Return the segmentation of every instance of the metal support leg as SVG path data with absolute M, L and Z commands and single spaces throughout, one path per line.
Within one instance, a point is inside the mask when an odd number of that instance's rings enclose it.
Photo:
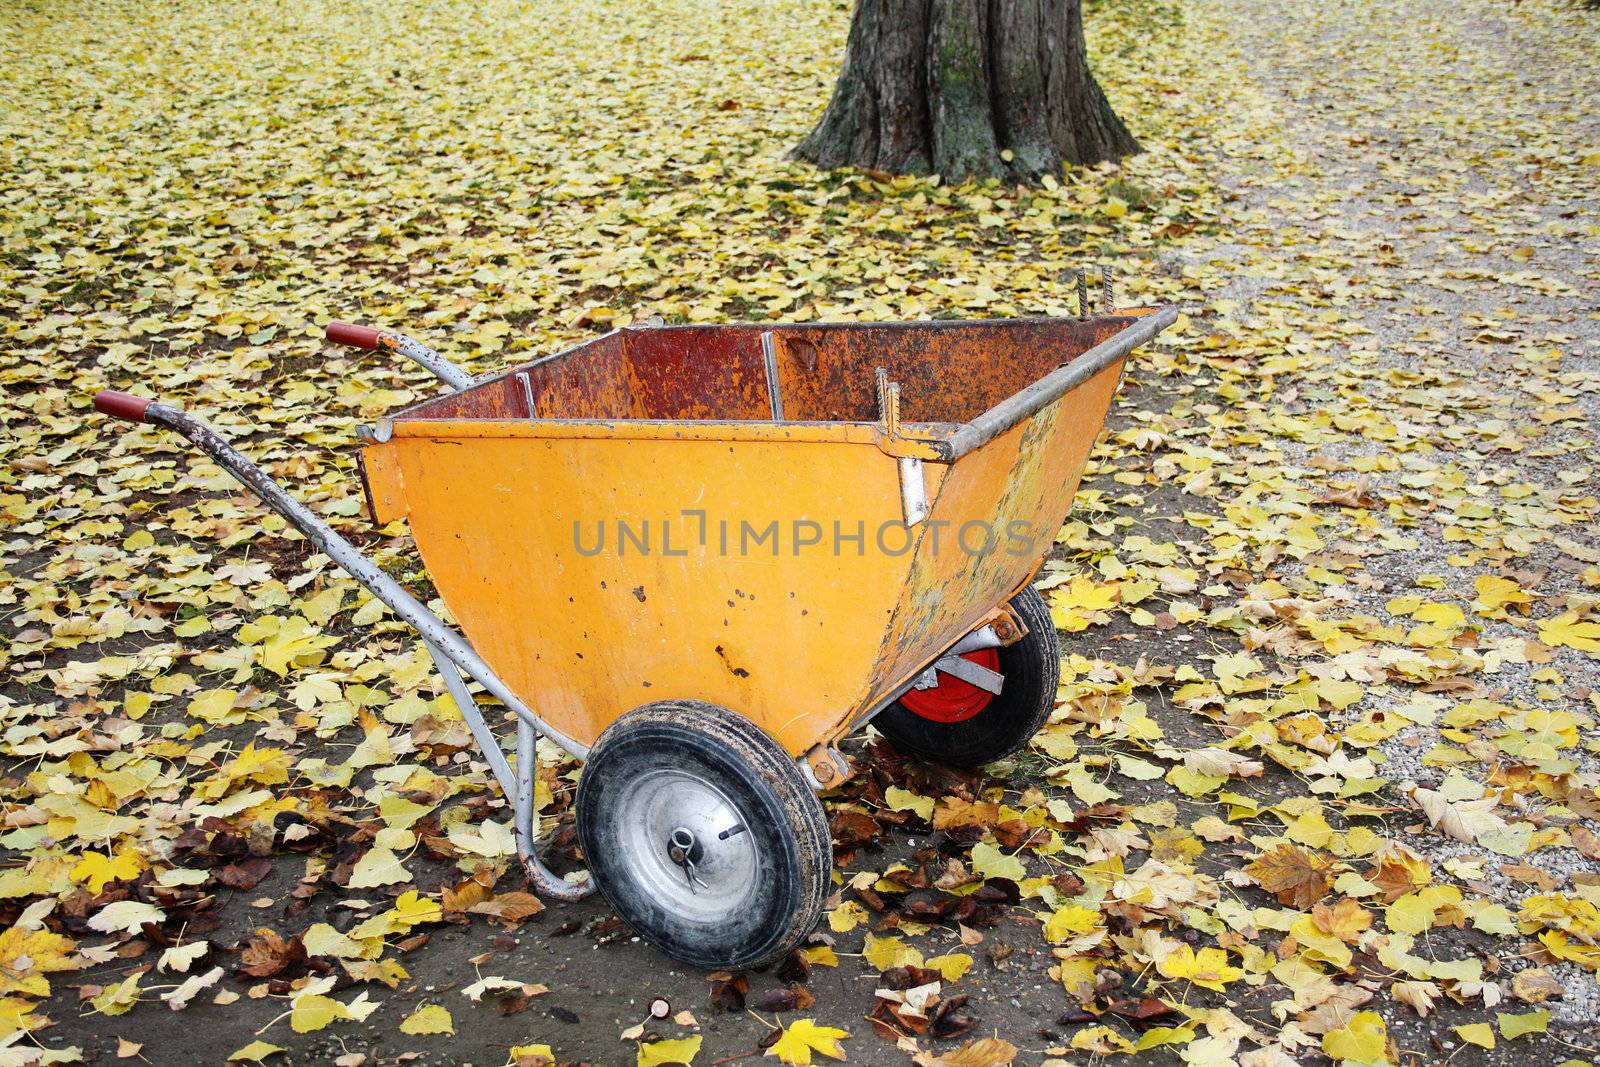
M 537 775 L 537 735 L 533 728 L 518 720 L 517 727 L 517 752 L 514 826 L 519 855 L 530 856 L 534 854 L 534 828 L 533 824 L 535 787 Z
M 459 669 L 433 644 L 425 640 L 424 644 L 458 709 L 466 722 L 503 792 L 508 798 L 516 795 L 517 780 L 495 736 L 484 719 L 476 699 L 468 689 Z
M 529 884 L 539 896 L 569 902 L 580 901 L 593 894 L 596 888 L 591 876 L 587 875 L 579 882 L 569 882 L 549 869 L 541 859 L 535 834 L 534 798 L 537 775 L 537 732 L 533 726 L 519 719 L 517 723 L 517 791 L 514 808 L 514 828 L 519 858 Z
M 530 885 L 539 896 L 564 901 L 579 901 L 593 894 L 594 888 L 591 878 L 575 883 L 567 881 L 547 868 L 539 857 L 534 832 L 534 794 L 537 775 L 537 730 L 519 716 L 517 720 L 517 761 L 514 771 L 457 667 L 436 647 L 425 641 L 425 646 L 507 799 L 513 804 L 514 838 L 518 856 Z

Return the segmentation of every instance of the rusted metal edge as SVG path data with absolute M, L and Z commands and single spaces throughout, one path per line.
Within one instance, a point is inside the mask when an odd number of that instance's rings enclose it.
M 913 326 L 920 330 L 951 330 L 977 327 L 1001 330 L 1021 323 L 1075 320 L 1075 315 L 1024 315 L 1004 318 L 949 318 L 902 320 L 749 322 L 664 324 L 656 325 L 637 323 L 612 330 L 580 343 L 586 344 L 616 333 L 645 332 L 688 332 L 708 328 L 738 328 L 756 331 L 774 329 L 800 328 L 820 333 L 849 332 L 882 328 L 888 326 Z M 1153 313 L 1156 308 L 1128 306 L 1104 312 L 1107 317 L 1129 317 Z M 552 357 L 543 355 L 533 362 Z
M 616 335 L 645 332 L 689 332 L 705 328 L 708 324 L 679 324 L 673 325 L 648 320 L 613 329 L 547 354 L 537 356 L 499 371 L 470 379 L 471 388 L 501 381 L 518 372 L 529 372 L 544 363 L 565 358 L 577 348 L 591 344 L 599 344 Z M 740 322 L 714 324 L 719 327 L 752 329 L 769 331 L 776 327 L 800 326 L 820 332 L 850 332 L 906 323 L 864 322 L 808 322 L 804 323 Z M 1016 319 L 945 319 L 917 320 L 914 324 L 918 329 L 945 330 L 979 327 L 1001 329 L 1013 324 L 1052 318 L 1051 316 L 1024 316 Z M 397 420 L 411 418 L 414 411 L 436 399 L 432 397 L 415 402 L 391 413 L 390 417 Z M 1118 316 L 1139 315 L 1142 308 L 1121 308 L 1107 314 Z
M 405 437 L 452 439 L 515 438 L 596 438 L 704 440 L 715 441 L 795 441 L 867 444 L 884 447 L 884 440 L 878 423 L 838 421 L 797 421 L 597 419 L 382 419 L 368 432 L 376 442 Z M 944 438 L 957 432 L 960 423 L 915 423 L 901 425 L 902 431 L 913 429 L 926 436 L 894 438 L 911 454 L 938 461 L 947 457 L 948 445 Z
M 503 370 L 475 378 L 469 377 L 465 385 L 457 387 L 457 392 L 502 381 L 520 373 L 528 373 L 543 363 L 564 358 L 575 349 L 584 345 L 602 342 L 607 338 L 628 330 L 664 329 L 669 327 L 636 325 L 613 330 L 562 349 L 515 364 Z M 438 397 L 429 397 L 392 412 L 381 422 L 411 420 L 415 410 L 433 402 Z
M 427 437 L 572 437 L 677 438 L 728 441 L 757 440 L 864 441 L 860 431 L 882 430 L 877 424 L 843 421 L 655 420 L 616 419 L 440 420 L 414 417 L 412 413 L 434 398 L 409 405 L 378 420 L 370 434 L 381 443 L 393 435 Z M 901 435 L 886 443 L 878 432 L 879 446 L 892 456 L 907 454 L 936 462 L 950 462 L 978 447 L 1151 338 L 1176 321 L 1178 310 L 1168 307 L 1148 314 L 1143 308 L 1122 308 L 1110 313 L 1118 317 L 1137 316 L 1136 321 L 1115 336 L 1090 349 L 1059 370 L 1007 399 L 968 423 L 908 423 L 901 426 Z M 569 355 L 575 345 L 470 381 L 470 387 L 485 386 Z M 1022 320 L 919 320 L 918 328 L 953 329 L 978 325 L 999 327 Z M 692 330 L 701 326 L 644 323 L 615 329 L 583 343 L 588 345 L 625 332 Z M 880 327 L 883 323 L 805 323 L 809 328 L 842 331 Z M 772 324 L 735 323 L 726 325 L 770 328 Z
M 982 446 L 1126 356 L 1134 349 L 1150 340 L 1176 321 L 1180 311 L 1174 307 L 1166 307 L 1152 314 L 1137 318 L 1119 333 L 1091 348 L 1062 367 L 1011 396 L 960 427 L 947 441 L 951 460 L 958 459 Z

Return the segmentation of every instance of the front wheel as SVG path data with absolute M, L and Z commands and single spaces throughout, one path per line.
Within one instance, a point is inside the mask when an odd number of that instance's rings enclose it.
M 1059 638 L 1048 607 L 1040 593 L 1030 586 L 1016 595 L 1010 602 L 1028 629 L 1026 636 L 1011 645 L 965 653 L 964 658 L 1003 676 L 1000 693 L 994 694 L 941 671 L 935 688 L 908 691 L 873 719 L 871 724 L 901 750 L 929 760 L 959 767 L 975 767 L 997 760 L 1023 747 L 1047 720 L 1054 706 L 1060 671 Z
M 830 836 L 821 803 L 790 756 L 757 725 L 727 709 L 700 701 L 676 700 L 646 705 L 619 718 L 598 738 L 584 766 L 576 801 L 577 828 L 588 868 L 598 888 L 619 915 L 644 939 L 673 958 L 707 969 L 757 967 L 787 954 L 814 927 L 830 884 L 832 861 Z

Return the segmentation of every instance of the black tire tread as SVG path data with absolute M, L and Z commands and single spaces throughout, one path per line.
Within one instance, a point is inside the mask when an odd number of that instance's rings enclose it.
M 664 724 L 700 733 L 726 747 L 767 784 L 778 801 L 795 839 L 804 896 L 771 949 L 752 959 L 727 961 L 719 966 L 756 968 L 775 962 L 794 948 L 816 926 L 831 885 L 833 858 L 831 836 L 822 803 L 792 758 L 775 740 L 751 720 L 719 705 L 693 699 L 669 699 L 645 705 L 618 718 L 600 735 L 589 753 L 590 763 L 603 754 L 609 741 L 641 725 Z M 615 908 L 617 903 L 602 880 L 596 886 Z

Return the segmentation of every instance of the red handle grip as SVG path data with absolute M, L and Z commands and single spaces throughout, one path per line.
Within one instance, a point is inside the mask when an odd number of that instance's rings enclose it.
M 325 337 L 328 342 L 354 348 L 369 350 L 378 348 L 381 331 L 373 328 L 349 323 L 335 321 L 328 324 L 325 329 Z
M 128 421 L 142 423 L 146 421 L 146 411 L 155 401 L 114 390 L 100 390 L 93 396 L 93 406 L 98 412 Z

